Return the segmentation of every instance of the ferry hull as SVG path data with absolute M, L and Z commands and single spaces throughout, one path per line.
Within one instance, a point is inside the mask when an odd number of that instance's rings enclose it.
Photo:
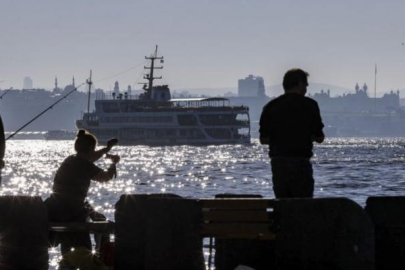
M 213 145 L 240 144 L 250 144 L 251 140 L 250 135 L 237 138 L 231 138 L 217 139 L 211 138 L 205 134 L 203 138 L 191 138 L 169 137 L 153 138 L 146 136 L 142 136 L 132 137 L 128 135 L 137 135 L 124 129 L 110 129 L 92 128 L 78 127 L 85 129 L 96 136 L 100 144 L 106 144 L 107 141 L 112 138 L 117 138 L 120 145 L 134 145 L 157 146 L 165 146 L 188 145 L 202 146 Z M 155 132 L 159 129 L 141 129 L 144 133 L 151 132 Z

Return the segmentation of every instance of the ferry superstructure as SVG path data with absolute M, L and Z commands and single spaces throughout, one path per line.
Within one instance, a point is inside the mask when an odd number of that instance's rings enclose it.
M 154 70 L 164 68 L 155 66 L 155 60 L 163 61 L 163 57 L 157 57 L 157 46 L 154 54 L 145 58 L 151 62 L 150 67 L 144 67 L 150 72 L 143 77 L 149 82 L 143 88 L 145 92 L 135 99 L 127 95 L 115 95 L 110 98 L 95 99 L 95 111 L 84 113 L 81 120 L 76 121 L 77 128 L 87 130 L 95 135 L 102 144 L 112 137 L 118 138 L 120 144 L 133 145 L 209 145 L 232 144 L 243 144 L 250 143 L 250 125 L 249 108 L 245 106 L 231 106 L 228 99 L 220 97 L 202 98 L 172 99 L 168 85 L 153 86 L 153 81 L 162 77 L 154 77 Z

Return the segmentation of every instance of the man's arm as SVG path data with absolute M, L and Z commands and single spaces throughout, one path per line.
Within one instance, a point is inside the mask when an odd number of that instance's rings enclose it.
M 0 171 L 3 167 L 4 169 L 4 160 L 6 144 L 5 143 L 5 139 L 4 128 L 1 116 L 0 117 Z
M 314 128 L 313 132 L 312 141 L 319 143 L 321 143 L 324 141 L 325 137 L 323 130 L 324 125 L 321 118 L 320 111 L 319 107 L 317 103 L 315 103 L 314 118 Z
M 101 182 L 107 182 L 113 178 L 115 178 L 117 173 L 116 168 L 116 164 L 120 161 L 120 157 L 117 155 L 110 155 L 107 157 L 111 159 L 113 163 L 112 163 L 107 171 L 101 171 L 96 174 L 93 178 L 94 181 Z
M 116 173 L 116 166 L 113 162 L 113 165 L 112 163 L 107 171 L 101 171 L 94 176 L 93 179 L 94 181 L 101 182 L 107 182 L 113 178 Z
M 268 145 L 270 142 L 270 137 L 269 126 L 268 122 L 269 122 L 267 111 L 267 107 L 265 106 L 260 117 L 259 126 L 259 132 L 260 136 L 259 139 L 261 144 Z
M 107 147 L 106 147 L 94 152 L 93 156 L 91 160 L 93 162 L 94 162 L 101 158 L 103 155 L 108 153 L 114 145 L 115 146 L 118 142 L 118 140 L 116 139 L 110 139 L 107 143 Z

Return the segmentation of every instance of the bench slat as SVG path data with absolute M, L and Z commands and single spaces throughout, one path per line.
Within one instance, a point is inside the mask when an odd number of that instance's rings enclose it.
M 275 234 L 270 231 L 270 226 L 267 224 L 262 224 L 257 224 L 202 224 L 202 235 L 206 237 L 224 238 L 247 239 L 275 239 Z
M 270 222 L 271 218 L 271 212 L 266 212 L 262 210 L 248 210 L 250 211 L 244 210 L 220 210 L 216 211 L 203 211 L 203 220 L 210 222 L 219 222 L 217 221 L 226 222 L 238 222 L 236 221 L 243 222 Z
M 49 223 L 49 229 L 50 231 L 59 232 L 81 232 L 98 233 L 113 234 L 115 229 L 115 224 L 111 222 L 51 222 L 53 223 Z
M 270 232 L 270 225 L 265 223 L 231 223 L 233 224 L 227 223 L 222 224 L 220 223 L 215 223 L 213 224 L 202 224 L 202 233 L 205 234 L 245 234 L 243 233 L 252 234 L 263 234 L 269 232 Z
M 221 239 L 249 239 L 254 240 L 252 239 L 261 240 L 273 240 L 277 237 L 276 236 L 274 233 L 268 232 L 269 233 L 259 234 L 252 234 L 246 233 L 230 234 L 232 233 L 225 234 L 223 233 L 215 235 L 216 234 L 202 234 L 203 238 L 214 237 L 212 238 Z
M 245 199 L 239 198 L 241 199 L 206 199 L 200 200 L 203 210 L 204 208 L 215 209 L 234 209 L 232 208 L 241 209 L 263 209 L 272 208 L 274 203 L 273 204 L 273 200 L 259 199 Z

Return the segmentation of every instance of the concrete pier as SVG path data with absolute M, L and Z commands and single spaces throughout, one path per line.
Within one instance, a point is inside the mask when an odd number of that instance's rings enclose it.
M 282 269 L 396 269 L 405 267 L 405 197 L 378 197 L 368 198 L 365 210 L 353 201 L 343 198 L 291 199 L 275 200 L 252 198 L 212 199 L 185 199 L 173 194 L 156 194 L 154 195 L 123 195 L 116 204 L 115 229 L 115 253 L 114 270 L 141 269 L 149 270 L 162 269 L 205 269 L 203 253 L 203 237 L 213 237 L 210 233 L 201 229 L 208 226 L 203 221 L 202 205 L 219 222 L 212 225 L 221 225 L 222 219 L 232 226 L 232 218 L 239 220 L 235 227 L 213 234 L 219 239 L 223 233 L 225 241 L 218 245 L 217 270 L 227 270 L 236 267 L 235 263 L 242 264 L 240 259 L 250 257 L 256 264 L 250 263 L 247 259 L 243 262 L 258 270 L 271 268 Z M 48 269 L 48 245 L 47 240 L 49 228 L 46 209 L 40 197 L 20 196 L 1 196 L 0 201 L 0 269 L 35 269 L 44 270 Z M 244 231 L 238 235 L 238 229 L 251 224 L 252 220 L 258 221 L 263 220 L 274 237 L 269 240 L 258 235 L 257 240 L 245 242 L 255 256 L 246 255 L 246 247 L 235 247 L 244 242 Z M 265 205 L 265 217 L 255 209 L 247 207 L 245 200 L 251 200 L 250 205 Z M 215 215 L 220 207 L 228 217 Z M 66 228 L 87 228 L 72 224 L 66 223 Z M 225 257 L 226 252 L 231 250 L 233 260 Z M 254 256 L 259 259 L 266 258 L 262 263 L 257 263 Z M 233 205 L 231 210 L 225 210 L 229 205 Z M 264 225 L 257 224 L 257 229 Z M 228 238 L 231 230 L 232 237 Z

